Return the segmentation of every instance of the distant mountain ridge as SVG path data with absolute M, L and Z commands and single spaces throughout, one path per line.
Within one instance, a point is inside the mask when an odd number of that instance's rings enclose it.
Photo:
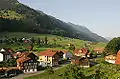
M 105 37 L 106 39 L 110 41 L 111 40 L 116 37 Z
M 62 36 L 73 38 L 76 38 L 89 41 L 98 42 L 106 42 L 108 41 L 104 38 L 92 32 L 87 28 L 83 26 L 76 25 L 71 23 L 66 23 L 49 15 L 48 15 L 41 11 L 32 9 L 27 6 L 20 3 L 16 0 L 0 0 L 0 17 L 1 15 L 0 22 L 0 31 L 2 32 L 6 31 L 11 32 L 28 32 L 44 34 L 50 34 Z

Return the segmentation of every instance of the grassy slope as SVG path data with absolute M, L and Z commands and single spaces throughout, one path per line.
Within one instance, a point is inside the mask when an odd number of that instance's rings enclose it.
M 56 35 L 49 35 L 49 34 L 35 34 L 35 33 L 24 33 L 24 32 L 11 32 L 11 33 L 0 33 L 0 37 L 3 37 L 3 36 L 9 36 L 9 37 L 40 37 L 41 39 L 44 39 L 46 35 L 48 38 L 49 41 L 48 41 L 49 43 L 53 43 L 54 42 L 53 39 L 56 39 L 57 40 L 56 43 L 61 45 L 67 45 L 67 44 L 72 43 L 72 44 L 75 44 L 77 47 L 82 47 L 84 45 L 85 41 L 82 40 L 78 40 L 78 39 L 64 38 L 64 37 L 56 36 Z M 60 39 L 62 39 L 60 40 Z M 61 41 L 62 40 L 62 41 Z
M 34 50 L 38 50 L 34 53 L 40 53 L 38 52 L 43 51 L 49 49 L 58 49 L 59 50 L 67 48 L 68 50 L 68 46 L 67 45 L 71 43 L 75 45 L 76 48 L 82 48 L 86 42 L 86 41 L 81 40 L 77 39 L 73 39 L 64 37 L 56 36 L 57 35 L 43 34 L 39 34 L 31 33 L 17 32 L 7 32 L 5 33 L 0 33 L 0 38 L 5 36 L 9 36 L 9 38 L 12 37 L 36 37 L 34 38 L 39 37 L 40 37 L 40 39 L 44 40 L 45 36 L 49 37 L 48 38 L 48 42 L 52 44 L 54 43 L 53 39 L 56 39 L 56 43 L 60 45 L 65 46 L 65 48 L 60 47 L 52 48 L 48 48 L 42 47 L 34 46 Z M 6 45 L 0 44 L 0 48 L 6 47 L 11 48 L 12 46 L 12 49 L 16 50 L 21 48 L 25 48 L 28 46 L 26 45 L 27 46 L 13 45 Z M 97 47 L 105 47 L 106 44 L 104 43 L 99 43 L 95 45 L 91 45 L 92 48 Z
M 100 63 L 100 71 L 104 72 L 103 73 L 102 77 L 103 76 L 109 77 L 107 78 L 110 79 L 117 79 L 119 77 L 120 79 L 120 72 L 119 74 L 120 70 L 119 67 L 120 69 L 120 65 L 115 65 L 107 63 L 102 63 L 105 62 L 103 58 L 101 59 L 102 58 L 98 59 L 98 61 L 96 62 Z M 84 69 L 83 68 L 83 72 L 87 78 L 85 79 L 94 79 L 92 75 L 95 74 L 95 70 L 98 69 L 98 66 L 92 66 L 92 67 Z M 66 67 L 63 68 L 55 71 L 55 73 L 51 75 L 51 79 L 61 79 L 63 78 L 58 75 L 62 74 L 63 74 L 63 73 L 66 68 Z M 48 79 L 48 76 L 50 76 L 45 73 L 43 73 L 41 74 L 29 77 L 23 78 L 26 79 Z M 103 79 L 108 79 L 106 78 L 105 78 Z
M 41 39 L 44 39 L 45 36 L 47 36 L 50 43 L 53 43 L 54 42 L 53 39 L 56 39 L 57 41 L 56 41 L 57 44 L 61 44 L 61 45 L 68 45 L 70 43 L 74 44 L 76 46 L 76 48 L 80 48 L 83 47 L 84 43 L 86 43 L 86 41 L 80 40 L 78 39 L 65 38 L 65 37 L 56 36 L 56 35 L 50 35 L 50 34 L 35 34 L 35 33 L 24 33 L 24 32 L 6 32 L 6 33 L 0 33 L 0 37 L 2 37 L 2 36 L 9 36 L 9 37 L 40 37 Z M 92 47 L 105 47 L 106 46 L 106 43 L 103 43 L 101 42 L 95 45 L 92 45 Z M 62 39 L 60 40 L 60 39 Z M 62 41 L 61 40 L 62 40 Z
M 59 75 L 63 74 L 66 68 L 67 67 L 63 67 L 63 68 L 56 70 L 55 70 L 54 74 L 52 74 L 50 75 L 50 79 L 62 79 L 62 76 Z M 44 72 L 44 73 L 38 75 L 27 77 L 23 78 L 26 79 L 48 79 L 49 75 Z M 91 67 L 91 68 L 84 69 L 83 73 L 87 75 L 85 76 L 88 76 L 92 74 L 96 74 L 95 73 L 94 69 L 95 71 L 95 67 Z
M 58 75 L 61 75 L 64 71 L 66 68 L 67 67 L 64 67 L 60 69 L 54 71 L 54 72 L 55 73 L 50 75 L 50 79 L 61 79 L 62 77 Z M 49 75 L 45 74 L 47 73 L 44 73 L 30 77 L 26 77 L 25 79 L 49 79 Z

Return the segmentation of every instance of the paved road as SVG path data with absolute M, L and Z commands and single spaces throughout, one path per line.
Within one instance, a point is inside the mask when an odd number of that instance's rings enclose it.
M 37 75 L 42 73 L 46 70 L 41 70 L 43 71 L 39 71 L 35 73 L 23 74 L 21 74 L 17 76 L 10 78 L 11 79 L 22 79 L 26 77 Z M 55 67 L 54 70 L 56 70 L 64 67 L 70 63 L 67 63 L 63 65 L 58 66 L 60 67 Z

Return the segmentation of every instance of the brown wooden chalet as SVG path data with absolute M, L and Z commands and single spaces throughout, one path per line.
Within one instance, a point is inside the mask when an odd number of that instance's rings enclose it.
M 86 57 L 75 56 L 71 58 L 71 64 L 78 65 L 81 67 L 86 67 L 84 68 L 90 67 L 90 63 L 88 58 Z
M 30 73 L 38 71 L 37 70 L 38 63 L 37 62 L 38 57 L 34 54 L 32 53 L 26 52 L 25 52 L 21 53 L 21 54 L 17 60 L 17 67 L 23 71 L 25 73 Z
M 84 48 L 80 49 L 75 49 L 74 51 L 74 55 L 77 56 L 86 57 L 90 57 L 90 53 L 88 49 L 87 48 Z

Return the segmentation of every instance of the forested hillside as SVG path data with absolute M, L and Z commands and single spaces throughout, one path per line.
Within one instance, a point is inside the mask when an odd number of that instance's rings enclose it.
M 4 31 L 11 32 L 29 32 L 33 33 L 48 34 L 52 34 L 62 36 L 74 38 L 78 38 L 84 40 L 92 41 L 97 42 L 106 42 L 107 40 L 100 36 L 91 32 L 90 30 L 89 33 L 85 33 L 87 32 L 84 30 L 88 29 L 86 27 L 85 29 L 81 31 L 82 30 L 78 30 L 77 31 L 76 26 L 71 25 L 60 20 L 48 15 L 43 13 L 43 12 L 29 8 L 29 7 L 24 5 L 20 3 L 16 0 L 0 0 L 0 32 L 6 32 Z M 80 29 L 84 28 L 80 26 L 79 29 Z

